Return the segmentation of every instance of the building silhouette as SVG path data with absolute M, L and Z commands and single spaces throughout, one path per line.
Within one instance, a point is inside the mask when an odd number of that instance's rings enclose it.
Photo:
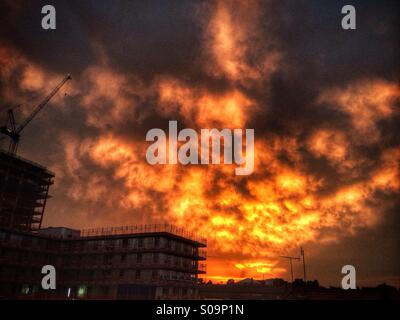
M 48 191 L 53 182 L 54 174 L 45 168 L 39 165 L 15 155 L 0 151 L 0 227 L 16 230 L 34 232 L 41 228 L 46 202 L 49 197 Z
M 53 182 L 54 175 L 45 168 L 16 156 L 0 152 L 1 189 L 0 260 L 0 298 L 7 299 L 176 299 L 193 299 L 198 297 L 198 275 L 205 272 L 206 248 L 206 240 L 182 229 L 168 224 L 159 224 L 78 230 L 62 227 L 41 228 L 41 224 L 50 186 Z M 44 265 L 53 265 L 56 271 L 56 289 L 44 290 L 41 285 L 43 275 L 41 271 Z

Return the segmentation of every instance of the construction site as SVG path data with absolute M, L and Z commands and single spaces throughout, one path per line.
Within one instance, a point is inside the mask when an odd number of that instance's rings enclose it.
M 190 235 L 183 230 L 170 225 L 164 224 L 83 230 L 76 230 L 65 228 L 52 228 L 40 229 L 36 234 L 5 229 L 0 229 L 0 298 L 47 299 L 198 299 L 198 274 L 205 274 L 206 240 Z M 55 290 L 43 290 L 41 286 L 42 275 L 41 270 L 44 265 L 53 265 L 57 273 L 57 285 Z
M 0 227 L 15 230 L 31 232 L 36 232 L 41 228 L 46 202 L 49 197 L 49 187 L 53 184 L 54 174 L 44 167 L 29 160 L 20 157 L 16 155 L 22 132 L 29 124 L 49 102 L 66 83 L 71 80 L 71 76 L 67 75 L 33 110 L 28 117 L 20 123 L 17 124 L 13 108 L 7 110 L 8 122 L 6 125 L 0 127 L 0 139 L 3 140 L 9 137 L 9 146 L 7 152 L 0 150 Z
M 46 202 L 49 197 L 48 191 L 53 182 L 54 174 L 45 168 L 32 162 L 0 150 L 0 227 L 19 231 L 36 232 L 41 228 Z
M 65 83 L 72 77 L 68 74 L 34 109 L 30 115 L 18 126 L 13 110 L 8 110 L 8 124 L 0 128 L 1 137 L 10 139 L 8 151 L 0 151 L 0 299 L 7 299 L 194 299 L 198 297 L 198 275 L 206 273 L 206 239 L 169 224 L 160 224 L 99 228 L 78 230 L 62 227 L 43 228 L 42 223 L 50 187 L 54 182 L 55 174 L 44 167 L 16 154 L 22 131 L 46 105 Z M 44 290 L 41 285 L 42 275 L 41 270 L 44 265 L 53 265 L 57 273 L 57 285 L 55 290 Z

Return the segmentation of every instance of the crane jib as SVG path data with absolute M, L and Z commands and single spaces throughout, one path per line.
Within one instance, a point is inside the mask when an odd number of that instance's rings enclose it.
M 19 133 L 26 127 L 29 123 L 43 108 L 52 98 L 59 90 L 68 80 L 72 79 L 70 75 L 68 74 L 50 93 L 33 111 L 24 122 L 20 125 L 16 131 Z
M 16 124 L 13 111 L 12 109 L 8 110 L 8 115 L 10 127 L 4 126 L 0 127 L 0 133 L 4 134 L 10 138 L 10 143 L 8 152 L 11 154 L 16 154 L 21 132 L 33 119 L 46 105 L 53 97 L 59 90 L 68 80 L 72 79 L 71 75 L 68 74 L 40 103 L 36 107 L 32 112 L 23 122 L 20 126 L 16 127 Z

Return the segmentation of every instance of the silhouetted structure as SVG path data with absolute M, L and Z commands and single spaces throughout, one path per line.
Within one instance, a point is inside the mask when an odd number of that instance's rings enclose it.
M 331 287 L 327 288 L 320 286 L 317 280 L 304 282 L 303 279 L 296 279 L 291 283 L 278 278 L 262 280 L 256 280 L 247 278 L 234 283 L 220 284 L 202 284 L 199 289 L 200 298 L 209 299 L 234 300 L 234 299 L 247 300 L 355 300 L 400 299 L 400 291 L 394 287 L 383 284 L 376 287 L 366 287 L 353 290 L 346 290 L 336 287 Z
M 65 228 L 47 228 L 36 234 L 6 230 L 0 230 L 0 297 L 5 298 L 52 298 L 73 299 L 77 298 L 116 299 L 192 299 L 198 297 L 198 274 L 205 273 L 205 264 L 198 262 L 206 259 L 206 241 L 196 237 L 179 228 L 164 224 L 115 228 L 90 229 L 81 231 Z M 41 267 L 49 264 L 56 268 L 57 280 L 56 290 L 41 290 Z
M 198 275 L 205 272 L 205 263 L 199 263 L 206 259 L 206 241 L 182 229 L 167 224 L 157 225 L 131 226 L 78 230 L 61 227 L 40 229 L 50 186 L 55 175 L 40 165 L 0 150 L 0 298 L 50 298 L 73 299 L 78 298 L 125 299 L 196 298 L 198 293 Z M 41 286 L 42 275 L 41 270 L 44 265 L 53 265 L 56 270 L 56 290 L 43 290 Z
M 8 153 L 0 151 L 0 227 L 13 230 L 36 232 L 41 226 L 44 212 L 48 195 L 49 188 L 53 183 L 54 174 L 43 167 L 30 161 Z
M 15 118 L 13 109 L 9 109 L 7 113 L 8 115 L 8 125 L 0 126 L 0 133 L 10 138 L 10 142 L 9 146 L 8 153 L 14 155 L 16 154 L 21 135 L 22 132 L 25 128 L 35 117 L 47 104 L 56 94 L 67 81 L 71 80 L 71 76 L 68 74 L 44 99 L 37 105 L 31 113 L 21 124 L 17 125 Z

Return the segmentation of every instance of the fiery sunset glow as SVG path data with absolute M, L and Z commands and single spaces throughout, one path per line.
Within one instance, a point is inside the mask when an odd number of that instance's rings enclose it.
M 298 255 L 299 246 L 309 248 L 310 260 L 318 265 L 318 252 L 386 224 L 392 210 L 399 214 L 400 176 L 399 109 L 400 91 L 396 64 L 391 71 L 361 72 L 340 78 L 345 67 L 338 70 L 321 56 L 304 56 L 296 61 L 296 49 L 302 54 L 302 44 L 290 42 L 285 24 L 301 20 L 293 10 L 286 18 L 279 14 L 283 9 L 275 1 L 227 1 L 209 1 L 185 7 L 180 22 L 186 25 L 185 14 L 195 27 L 176 30 L 172 21 L 159 18 L 167 30 L 157 30 L 155 38 L 145 41 L 128 19 L 119 18 L 123 31 L 132 27 L 132 45 L 122 46 L 122 33 L 114 40 L 106 29 L 102 34 L 88 22 L 77 23 L 65 40 L 50 40 L 60 55 L 79 28 L 81 37 L 88 37 L 89 46 L 73 49 L 86 54 L 78 59 L 75 52 L 65 52 L 67 56 L 58 68 L 49 62 L 53 56 L 47 53 L 46 59 L 2 35 L 0 39 L 0 93 L 4 106 L 19 106 L 20 117 L 29 112 L 33 103 L 70 69 L 73 79 L 24 137 L 21 144 L 23 154 L 47 166 L 57 174 L 45 220 L 46 225 L 66 225 L 77 228 L 111 225 L 158 223 L 170 222 L 208 238 L 207 279 L 215 281 L 248 277 L 288 277 L 288 262 L 278 257 L 287 254 Z M 255 128 L 255 155 L 254 172 L 248 176 L 235 176 L 234 165 L 147 165 L 145 133 L 152 128 L 168 128 L 168 120 L 177 120 L 180 129 L 187 128 Z M 316 73 L 314 63 L 323 64 L 324 75 Z M 182 44 L 174 48 L 174 31 Z M 17 17 L 22 9 L 14 4 L 12 10 Z M 162 41 L 171 41 L 169 49 L 163 49 Z M 283 18 L 282 29 L 277 29 L 277 20 Z M 332 81 L 317 80 L 332 75 Z M 320 49 L 328 53 L 335 51 L 327 47 Z M 395 278 L 400 274 L 379 275 Z M 341 252 L 331 252 L 332 259 Z M 104 25 L 113 24 L 105 18 Z M 152 32 L 148 26 L 142 32 Z

